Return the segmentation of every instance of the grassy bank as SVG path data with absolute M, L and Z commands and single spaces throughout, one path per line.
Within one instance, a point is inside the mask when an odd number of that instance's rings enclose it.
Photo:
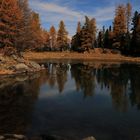
M 54 59 L 63 59 L 67 60 L 65 59 L 78 60 L 93 60 L 106 61 L 117 62 L 115 61 L 120 62 L 133 62 L 140 63 L 140 57 L 127 57 L 123 56 L 120 54 L 115 54 L 109 53 L 103 54 L 105 53 L 100 53 L 100 52 L 96 50 L 95 52 L 85 53 L 68 52 L 40 52 L 42 53 L 38 52 L 26 52 L 24 55 L 25 58 L 31 60 L 40 60 L 47 59 L 45 60 Z

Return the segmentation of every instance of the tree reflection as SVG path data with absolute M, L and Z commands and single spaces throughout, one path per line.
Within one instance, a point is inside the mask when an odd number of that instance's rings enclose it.
M 65 84 L 67 81 L 67 76 L 68 66 L 69 65 L 65 64 L 59 63 L 61 64 L 57 64 L 56 68 L 56 72 L 57 82 L 58 88 L 60 93 L 63 92 Z
M 51 63 L 50 65 L 49 63 L 48 72 L 46 73 L 47 77 L 46 81 L 49 85 L 49 86 L 53 88 L 57 84 L 59 92 L 60 93 L 62 93 L 64 89 L 65 85 L 65 84 L 67 81 L 67 73 L 69 69 L 68 64 L 62 63 Z
M 95 86 L 97 88 L 96 83 L 100 89 L 104 91 L 105 88 L 108 89 L 112 98 L 112 103 L 115 108 L 119 111 L 120 111 L 124 112 L 128 110 L 129 100 L 130 100 L 132 105 L 137 105 L 137 106 L 140 110 L 140 85 L 139 87 L 140 79 L 140 69 L 138 65 L 126 64 L 117 65 L 112 67 L 113 66 L 109 66 L 107 67 L 104 65 L 100 66 L 96 65 L 80 64 L 72 64 L 71 67 L 71 74 L 74 79 L 75 79 L 75 83 L 77 91 L 81 90 L 84 92 L 84 96 L 90 96 L 94 95 L 95 90 Z
M 140 67 L 135 65 L 133 65 L 129 68 L 130 72 L 130 80 L 131 78 L 130 85 L 130 96 L 131 104 L 134 105 L 132 106 L 137 105 L 137 108 L 140 109 Z
M 39 78 L 34 80 L 28 80 L 21 82 L 15 82 L 13 78 L 12 79 L 8 79 L 9 82 L 11 82 L 11 84 L 5 84 L 5 86 L 3 85 L 0 89 L 0 134 L 24 134 L 26 133 L 30 123 L 31 123 L 31 115 L 33 108 L 33 106 L 38 97 L 39 86 Z
M 75 81 L 76 87 L 78 92 L 80 89 L 83 90 L 85 98 L 87 96 L 92 96 L 94 94 L 95 82 L 95 78 L 94 74 L 93 69 L 88 66 L 89 65 L 78 64 L 75 64 L 71 65 L 71 74 L 74 79 L 75 79 Z

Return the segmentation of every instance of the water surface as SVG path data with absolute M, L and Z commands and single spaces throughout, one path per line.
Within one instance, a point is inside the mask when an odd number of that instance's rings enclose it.
M 93 136 L 98 140 L 140 140 L 140 65 L 136 64 L 111 64 L 95 62 L 56 62 L 49 61 L 44 63 L 47 69 L 34 75 L 28 76 L 22 76 L 14 78 L 0 78 L 0 134 L 23 134 L 29 137 L 33 137 L 38 136 L 44 139 L 50 136 L 55 136 L 70 140 L 80 140 L 89 136 Z

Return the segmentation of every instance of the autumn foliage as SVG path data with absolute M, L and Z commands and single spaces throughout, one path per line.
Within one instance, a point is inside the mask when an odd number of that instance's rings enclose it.
M 106 29 L 104 25 L 102 29 L 97 29 L 95 17 L 90 19 L 88 16 L 85 16 L 85 23 L 78 22 L 76 34 L 72 37 L 72 41 L 68 36 L 68 33 L 65 24 L 62 19 L 59 24 L 58 30 L 52 25 L 48 31 L 42 28 L 41 25 L 39 14 L 31 10 L 28 4 L 28 0 L 0 0 L 0 53 L 7 55 L 17 54 L 18 55 L 23 51 L 29 50 L 38 51 L 64 51 L 68 50 L 82 52 L 89 51 L 97 47 L 102 48 L 104 53 L 106 48 L 112 51 L 117 50 L 123 54 L 132 55 L 140 55 L 140 13 L 136 11 L 132 19 L 132 7 L 130 3 L 128 3 L 125 5 L 121 4 L 116 7 L 113 23 L 110 27 Z

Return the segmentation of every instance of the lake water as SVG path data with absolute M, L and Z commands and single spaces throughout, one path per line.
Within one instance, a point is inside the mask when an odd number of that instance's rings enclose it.
M 43 62 L 47 69 L 33 75 L 27 76 L 23 75 L 15 77 L 5 78 L 0 77 L 0 135 L 7 134 L 23 134 L 29 137 L 39 137 L 45 140 L 61 138 L 65 140 L 81 140 L 86 137 L 93 136 L 98 140 L 140 140 L 140 65 L 136 64 L 114 63 L 111 64 L 98 62 L 70 62 L 64 61 L 58 62 L 51 61 L 53 62 Z

